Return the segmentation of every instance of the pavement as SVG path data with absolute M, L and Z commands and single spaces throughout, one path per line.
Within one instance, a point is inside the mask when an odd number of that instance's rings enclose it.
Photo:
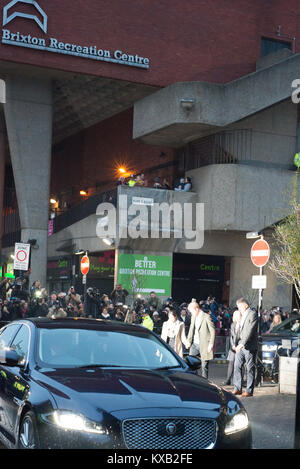
M 243 398 L 239 398 L 246 408 L 252 428 L 253 442 L 253 449 L 293 449 L 294 445 L 294 433 L 296 405 L 296 396 L 294 395 L 279 393 L 278 385 L 268 382 L 264 382 L 260 387 L 256 387 L 254 391 L 253 397 Z M 210 363 L 209 374 L 209 379 L 220 386 L 226 378 L 227 368 L 226 361 L 216 360 Z M 222 386 L 229 391 L 233 391 L 233 386 Z

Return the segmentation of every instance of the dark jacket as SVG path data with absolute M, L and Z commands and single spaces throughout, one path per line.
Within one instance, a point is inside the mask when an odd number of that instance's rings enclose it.
M 85 297 L 84 306 L 84 308 L 86 316 L 91 316 L 94 318 L 98 318 L 100 310 L 100 299 L 99 299 L 96 297 L 87 293 Z
M 112 291 L 110 296 L 112 301 L 114 305 L 117 303 L 121 303 L 125 304 L 125 300 L 129 293 L 128 292 L 128 291 L 123 288 L 119 290 L 117 289 L 115 289 Z
M 230 349 L 228 353 L 227 360 L 230 361 L 234 361 L 236 352 L 232 349 L 237 346 L 238 336 L 238 335 L 235 330 L 235 324 L 233 321 L 230 328 Z
M 258 348 L 258 316 L 257 312 L 249 308 L 244 314 L 247 315 L 241 320 L 240 327 L 238 333 L 238 345 L 240 344 L 244 345 L 244 348 L 250 351 L 256 351 Z

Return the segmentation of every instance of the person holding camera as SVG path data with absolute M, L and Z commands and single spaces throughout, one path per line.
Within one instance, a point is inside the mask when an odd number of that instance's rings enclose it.
M 123 288 L 121 284 L 117 284 L 113 291 L 112 291 L 110 296 L 112 301 L 115 306 L 117 304 L 115 303 L 120 303 L 125 304 L 126 297 L 130 294 L 129 293 L 126 289 Z
M 34 281 L 30 289 L 30 297 L 32 298 L 39 295 L 38 294 L 38 293 L 41 289 L 41 284 L 39 280 L 35 280 L 37 281 Z
M 37 292 L 35 292 L 35 294 L 30 303 L 28 311 L 29 317 L 46 317 L 48 313 L 49 309 L 47 304 L 46 299 L 42 294 L 37 294 Z
M 81 302 L 81 298 L 79 294 L 76 293 L 75 288 L 71 286 L 65 298 L 65 303 L 68 315 L 69 316 L 78 316 L 79 314 L 79 306 Z
M 95 294 L 94 289 L 90 286 L 87 290 L 86 295 L 84 301 L 84 309 L 87 317 L 93 318 L 97 318 L 99 317 L 100 307 L 100 300 L 99 296 Z

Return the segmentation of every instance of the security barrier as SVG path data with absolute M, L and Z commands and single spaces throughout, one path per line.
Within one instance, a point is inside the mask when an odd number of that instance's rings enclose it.
M 214 357 L 217 358 L 221 358 L 226 360 L 229 351 L 230 343 L 230 336 L 216 335 L 214 349 Z

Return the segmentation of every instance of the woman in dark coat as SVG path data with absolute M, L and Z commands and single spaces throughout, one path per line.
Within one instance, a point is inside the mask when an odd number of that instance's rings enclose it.
M 233 312 L 233 317 L 230 332 L 230 349 L 227 357 L 228 365 L 227 376 L 226 381 L 222 384 L 226 385 L 230 385 L 233 374 L 235 357 L 236 352 L 235 350 L 237 343 L 237 337 L 239 326 L 241 319 L 241 313 L 237 310 Z

